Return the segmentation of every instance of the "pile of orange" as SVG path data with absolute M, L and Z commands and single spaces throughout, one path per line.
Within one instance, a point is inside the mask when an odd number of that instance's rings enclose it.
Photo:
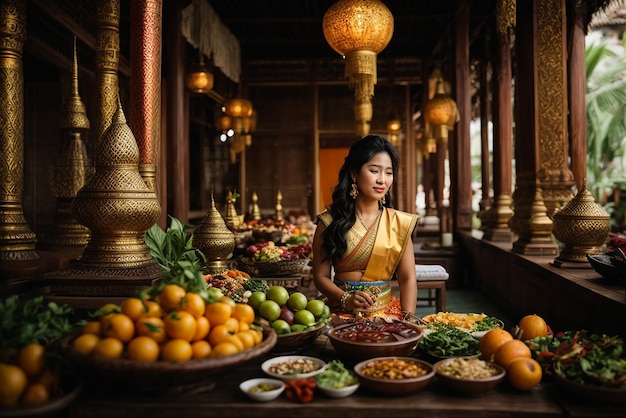
M 37 343 L 31 343 L 21 348 L 17 354 L 17 363 L 0 363 L 0 407 L 31 406 L 41 405 L 60 394 L 61 388 L 58 377 L 46 364 L 45 357 L 45 347 Z
M 228 297 L 221 297 L 219 301 L 207 304 L 199 294 L 187 291 L 177 284 L 168 284 L 154 300 L 142 300 L 134 297 L 126 299 L 118 306 L 109 303 L 100 309 L 101 315 L 95 320 L 88 322 L 83 326 L 81 335 L 73 341 L 73 348 L 81 353 L 110 358 L 124 357 L 141 361 L 184 361 L 230 355 L 252 348 L 263 340 L 263 332 L 252 324 L 255 318 L 255 311 L 249 304 L 235 302 Z
M 481 339 L 479 345 L 482 358 L 500 365 L 506 369 L 508 381 L 515 389 L 527 391 L 533 388 L 541 382 L 543 373 L 541 365 L 532 358 L 531 350 L 524 341 L 514 337 L 511 333 L 500 328 L 496 328 L 486 333 Z M 547 328 L 543 319 L 536 315 L 530 315 L 523 318 L 518 325 L 519 330 L 521 325 L 525 326 L 527 339 L 531 339 L 537 336 L 545 336 L 544 330 Z

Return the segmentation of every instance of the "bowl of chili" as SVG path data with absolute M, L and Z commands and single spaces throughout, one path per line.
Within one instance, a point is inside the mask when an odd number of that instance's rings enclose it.
M 348 323 L 334 327 L 328 333 L 329 340 L 339 356 L 348 361 L 354 362 L 384 356 L 409 356 L 415 352 L 418 342 L 423 336 L 423 330 L 416 325 L 406 321 L 372 320 L 370 321 L 361 321 Z

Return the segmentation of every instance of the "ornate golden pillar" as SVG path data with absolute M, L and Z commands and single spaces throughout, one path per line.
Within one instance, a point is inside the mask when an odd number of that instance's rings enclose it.
M 513 251 L 525 254 L 556 256 L 557 246 L 552 238 L 552 215 L 573 197 L 571 189 L 575 181 L 567 163 L 568 148 L 567 137 L 567 86 L 565 5 L 564 0 L 531 0 L 517 3 L 517 23 L 516 40 L 518 71 L 516 90 L 516 146 L 515 151 L 517 167 L 516 190 L 513 194 L 515 209 L 508 226 L 520 237 L 513 245 Z
M 24 86 L 22 56 L 23 45 L 26 37 L 26 6 L 24 0 L 2 0 L 0 4 L 0 80 L 0 151 L 0 272 L 6 268 L 13 270 L 6 262 L 35 260 L 39 258 L 35 250 L 36 237 L 27 224 L 23 212 L 24 150 Z
M 569 146 L 568 139 L 568 112 L 567 43 L 566 9 L 565 0 L 537 1 L 537 34 L 539 59 L 537 69 L 539 100 L 539 169 L 538 176 L 543 192 L 544 200 L 550 219 L 556 211 L 567 204 L 574 196 L 572 188 L 575 184 L 575 179 L 568 165 Z
M 110 125 L 117 106 L 117 102 L 119 86 L 118 76 L 120 47 L 119 31 L 120 11 L 120 0 L 99 0 L 97 4 L 97 16 L 98 26 L 96 46 L 96 65 L 97 101 L 98 107 L 94 149 Z
M 138 0 L 131 2 L 130 18 L 132 23 L 130 32 L 131 58 L 131 100 L 130 126 L 135 136 L 140 152 L 139 170 L 149 188 L 157 190 L 156 174 L 160 139 L 161 99 L 161 47 L 162 25 L 162 0 Z

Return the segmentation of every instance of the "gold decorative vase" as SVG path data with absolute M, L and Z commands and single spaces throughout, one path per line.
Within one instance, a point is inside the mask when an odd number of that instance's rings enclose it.
M 610 231 L 610 215 L 599 205 L 595 201 L 592 195 L 586 188 L 585 182 L 579 193 L 562 208 L 553 215 L 553 235 L 565 245 L 559 256 L 554 260 L 554 264 L 559 267 L 590 267 L 586 255 L 603 254 L 602 246 L 605 242 Z
M 200 224 L 194 231 L 192 241 L 192 245 L 202 251 L 205 255 L 207 259 L 206 266 L 207 273 L 214 275 L 218 275 L 228 270 L 229 266 L 228 259 L 234 251 L 235 245 L 235 235 L 227 226 L 222 216 L 216 207 L 213 196 L 211 198 L 211 206 L 207 213 L 203 218 Z

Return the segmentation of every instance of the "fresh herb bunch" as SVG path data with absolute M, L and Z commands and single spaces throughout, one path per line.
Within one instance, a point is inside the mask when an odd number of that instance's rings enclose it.
M 70 320 L 74 310 L 66 305 L 59 305 L 54 302 L 45 303 L 42 295 L 21 302 L 16 294 L 0 301 L 0 349 L 19 349 L 31 343 L 47 344 L 69 332 L 77 325 Z
M 145 241 L 153 256 L 162 269 L 162 280 L 156 285 L 140 293 L 140 297 L 154 297 L 159 294 L 164 287 L 169 284 L 177 284 L 186 290 L 200 294 L 208 303 L 212 298 L 207 289 L 207 285 L 204 279 L 202 268 L 206 262 L 206 256 L 199 249 L 194 247 L 192 243 L 193 235 L 189 234 L 185 225 L 175 217 L 169 216 L 170 224 L 166 231 L 155 224 L 146 232 Z

